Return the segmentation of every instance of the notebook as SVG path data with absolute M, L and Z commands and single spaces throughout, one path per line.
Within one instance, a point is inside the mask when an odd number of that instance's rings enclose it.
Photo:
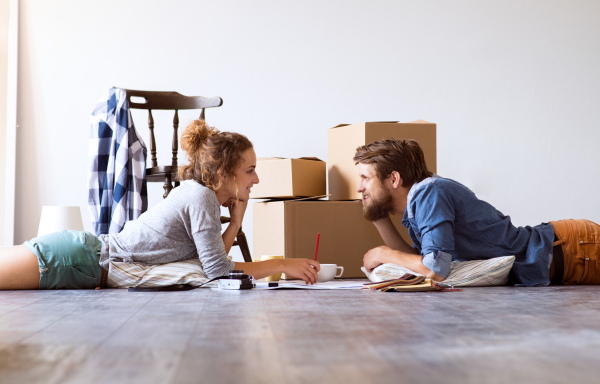
M 439 291 L 443 289 L 441 286 L 436 285 L 434 281 L 423 276 L 410 274 L 407 273 L 397 279 L 387 280 L 379 282 L 373 282 L 364 284 L 363 289 L 370 289 L 384 292 L 389 291 L 394 291 L 398 292 L 403 291 L 419 292 L 424 291 Z

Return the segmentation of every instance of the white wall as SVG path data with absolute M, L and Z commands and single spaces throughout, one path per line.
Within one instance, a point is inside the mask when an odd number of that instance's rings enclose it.
M 234 130 L 250 136 L 259 156 L 327 156 L 326 129 L 338 124 L 380 120 L 426 120 L 438 123 L 438 173 L 464 183 L 521 225 L 564 218 L 587 218 L 600 222 L 600 150 L 600 4 L 595 1 L 339 1 L 112 1 L 101 2 L 22 0 L 20 26 L 19 115 L 16 243 L 35 236 L 42 205 L 82 205 L 87 228 L 87 147 L 90 111 L 105 90 L 114 85 L 143 90 L 173 90 L 188 95 L 222 96 L 224 106 L 207 112 L 207 120 L 222 130 Z M 151 206 L 161 199 L 162 188 L 154 183 L 150 191 Z M 165 131 L 159 153 L 169 154 L 171 131 Z M 133 116 L 146 138 L 145 116 Z M 251 240 L 252 231 L 250 211 L 244 226 Z M 194 117 L 183 115 L 182 124 Z
M 0 246 L 4 245 L 4 231 L 5 223 L 3 219 L 5 214 L 5 190 L 4 186 L 6 182 L 6 156 L 7 150 L 6 146 L 7 136 L 7 103 L 8 81 L 8 58 L 9 20 L 10 0 L 0 0 Z

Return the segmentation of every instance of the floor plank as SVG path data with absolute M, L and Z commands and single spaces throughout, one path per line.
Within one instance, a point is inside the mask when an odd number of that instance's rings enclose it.
M 0 291 L 0 383 L 231 383 L 235 382 L 268 383 L 421 383 L 437 381 L 448 383 L 597 383 L 600 375 L 600 286 L 530 288 L 498 287 L 465 289 L 460 292 L 388 293 L 365 291 L 219 291 L 204 289 L 182 292 L 132 293 L 122 290 L 56 291 Z

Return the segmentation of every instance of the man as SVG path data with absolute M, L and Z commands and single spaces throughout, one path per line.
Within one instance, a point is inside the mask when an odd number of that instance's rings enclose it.
M 369 272 L 379 265 L 385 263 L 395 263 L 440 282 L 448 276 L 452 260 L 477 260 L 510 255 L 516 258 L 511 271 L 509 283 L 529 286 L 555 284 L 600 284 L 600 226 L 588 220 L 562 220 L 535 226 L 515 227 L 508 216 L 504 215 L 488 203 L 478 199 L 473 192 L 458 182 L 440 177 L 428 171 L 422 150 L 416 141 L 389 139 L 358 147 L 354 159 L 358 166 L 360 181 L 358 192 L 362 193 L 364 217 L 375 225 L 386 245 L 372 249 L 364 255 L 364 266 Z M 406 227 L 413 242 L 412 248 L 401 237 L 390 219 L 389 214 L 403 214 L 402 224 Z

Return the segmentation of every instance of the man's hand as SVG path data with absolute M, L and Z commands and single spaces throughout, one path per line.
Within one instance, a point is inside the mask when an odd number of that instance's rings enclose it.
M 389 262 L 390 258 L 396 251 L 386 246 L 380 246 L 370 250 L 364 255 L 363 262 L 364 266 L 370 274 L 373 269 L 382 264 Z
M 381 236 L 384 241 L 385 245 L 389 247 L 393 250 L 396 250 L 404 253 L 413 254 L 418 254 L 419 252 L 405 241 L 400 235 L 394 225 L 389 216 L 388 217 L 372 222 L 377 229 Z
M 437 281 L 443 281 L 445 278 L 436 274 L 425 266 L 422 264 L 423 257 L 419 255 L 403 253 L 403 252 L 392 249 L 386 246 L 380 246 L 370 250 L 364 255 L 363 262 L 365 269 L 370 273 L 378 266 L 385 263 L 393 263 Z

